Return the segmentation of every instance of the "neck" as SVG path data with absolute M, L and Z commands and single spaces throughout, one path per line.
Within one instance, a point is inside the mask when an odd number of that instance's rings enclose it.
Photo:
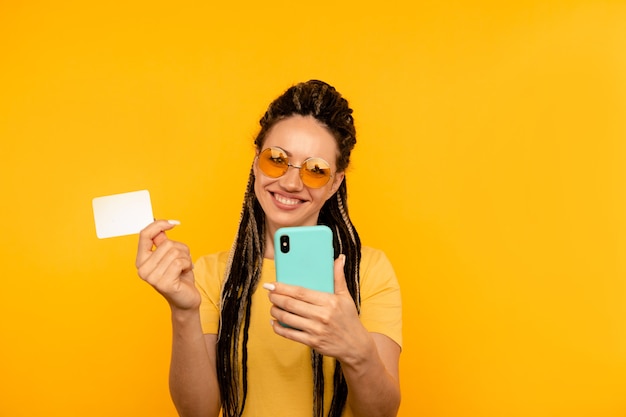
M 265 243 L 264 258 L 269 259 L 274 259 L 274 242 L 273 237 L 277 229 L 278 228 L 273 228 L 266 224 Z

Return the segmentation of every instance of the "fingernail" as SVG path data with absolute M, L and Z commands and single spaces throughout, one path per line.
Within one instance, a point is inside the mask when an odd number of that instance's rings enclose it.
M 179 225 L 181 224 L 180 221 L 176 220 L 168 220 L 168 223 L 172 225 Z
M 267 290 L 272 291 L 276 289 L 275 285 L 270 283 L 265 283 L 261 286 Z
M 346 266 L 345 265 L 346 258 L 345 254 L 342 254 L 340 255 L 341 259 L 342 267 Z
M 270 324 L 273 328 L 274 324 L 274 320 L 270 319 Z

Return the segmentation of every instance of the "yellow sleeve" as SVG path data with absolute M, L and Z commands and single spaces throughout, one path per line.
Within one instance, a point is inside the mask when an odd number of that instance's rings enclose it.
M 194 264 L 194 270 L 195 284 L 201 295 L 200 313 L 202 329 L 205 334 L 217 334 L 219 329 L 221 288 L 228 254 L 227 252 L 220 252 L 214 254 L 203 256 Z
M 386 335 L 402 347 L 402 302 L 399 284 L 392 266 L 386 255 L 382 251 L 367 247 L 362 247 L 361 274 L 361 321 L 368 331 Z

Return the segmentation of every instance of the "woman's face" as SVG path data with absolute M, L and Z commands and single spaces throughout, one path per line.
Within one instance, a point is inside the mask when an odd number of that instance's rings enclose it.
M 304 185 L 300 177 L 299 169 L 290 166 L 284 175 L 278 178 L 271 178 L 263 174 L 258 165 L 258 158 L 254 164 L 255 183 L 254 188 L 258 200 L 265 213 L 268 236 L 271 237 L 278 228 L 290 226 L 307 226 L 317 224 L 319 212 L 324 204 L 338 189 L 344 177 L 344 172 L 336 173 L 336 160 L 338 152 L 336 141 L 329 131 L 314 118 L 310 116 L 295 115 L 280 121 L 271 128 L 267 134 L 262 149 L 277 147 L 285 151 L 292 165 L 301 166 L 303 161 L 311 157 L 321 158 L 329 163 L 332 176 L 328 183 L 320 188 L 310 188 Z

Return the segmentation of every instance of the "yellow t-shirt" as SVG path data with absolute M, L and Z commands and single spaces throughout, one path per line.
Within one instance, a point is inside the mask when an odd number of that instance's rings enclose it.
M 275 334 L 270 325 L 270 306 L 267 291 L 261 287 L 263 283 L 276 281 L 274 260 L 264 259 L 261 280 L 253 296 L 248 344 L 248 390 L 244 416 L 269 416 L 310 417 L 313 409 L 313 390 L 310 348 L 297 342 L 289 340 Z M 402 346 L 402 319 L 400 289 L 395 273 L 387 257 L 382 251 L 363 246 L 360 272 L 361 302 L 361 321 L 368 331 L 384 334 Z M 217 334 L 219 326 L 219 302 L 228 252 L 220 252 L 199 258 L 194 267 L 196 285 L 203 296 L 200 311 L 204 334 Z M 329 408 L 332 397 L 334 358 L 324 357 L 325 391 L 325 414 Z M 347 405 L 344 416 L 353 416 Z

